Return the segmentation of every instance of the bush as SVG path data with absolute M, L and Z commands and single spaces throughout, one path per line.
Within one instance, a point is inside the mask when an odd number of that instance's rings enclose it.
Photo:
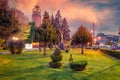
M 100 51 L 106 54 L 118 59 L 120 59 L 120 52 L 115 50 L 110 50 L 104 49 L 100 49 Z
M 60 62 L 56 62 L 50 61 L 52 62 L 49 62 L 50 67 L 53 68 L 57 68 L 61 67 L 62 64 Z
M 53 62 L 57 62 L 62 60 L 62 55 L 61 54 L 59 55 L 51 55 L 51 58 Z
M 88 63 L 86 60 L 81 60 L 83 61 L 71 62 L 70 64 L 70 68 L 74 71 L 83 71 L 86 67 Z
M 22 40 L 13 40 L 12 39 L 8 40 L 8 41 L 7 45 L 8 43 L 8 48 L 12 55 L 13 54 L 21 54 L 22 51 L 24 47 L 24 44 Z
M 49 61 L 49 66 L 52 68 L 57 68 L 61 67 L 62 64 L 59 62 L 62 60 L 62 56 L 61 52 L 59 48 L 56 48 L 55 52 L 51 55 L 51 57 L 52 61 L 50 63 Z

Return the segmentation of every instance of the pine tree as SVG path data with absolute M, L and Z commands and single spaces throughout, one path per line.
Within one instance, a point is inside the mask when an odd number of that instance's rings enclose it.
M 57 33 L 55 28 L 51 25 L 50 20 L 49 13 L 45 11 L 43 16 L 43 20 L 42 25 L 38 28 L 36 30 L 36 36 L 39 41 L 39 42 L 43 42 L 44 44 L 44 51 L 43 55 L 46 55 L 46 48 L 48 44 L 48 43 L 53 42 L 58 39 L 56 39 L 57 37 L 56 38 L 56 33 Z
M 30 28 L 30 35 L 29 33 L 28 40 L 26 40 L 30 43 L 32 43 L 34 39 L 35 35 L 35 22 L 29 22 Z
M 61 30 L 62 28 L 64 42 L 66 41 L 70 41 L 70 29 L 67 21 L 65 17 L 62 22 L 62 26 Z
M 57 29 L 58 32 L 59 42 L 61 42 L 61 36 L 60 29 L 61 29 L 62 17 L 60 11 L 61 10 L 58 10 L 55 16 L 55 25 Z
M 65 42 L 70 40 L 70 31 L 69 26 L 65 17 L 63 20 L 60 12 L 60 10 L 58 10 L 55 17 L 55 23 L 54 23 L 57 28 L 58 31 L 59 43 L 60 41 L 59 46 L 63 51 L 64 47 L 64 44 Z

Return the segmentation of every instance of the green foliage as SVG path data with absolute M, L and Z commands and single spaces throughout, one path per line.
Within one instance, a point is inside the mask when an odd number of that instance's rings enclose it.
M 8 48 L 12 55 L 13 54 L 21 54 L 22 51 L 24 47 L 24 44 L 22 40 L 14 40 L 10 39 L 7 44 L 8 44 Z
M 29 22 L 30 28 L 30 35 L 28 36 L 28 40 L 26 40 L 30 43 L 33 42 L 34 37 L 35 33 L 35 22 Z
M 74 70 L 75 71 L 81 71 L 85 69 L 87 64 L 89 63 L 85 60 L 80 60 L 82 61 L 72 62 L 70 64 L 70 68 Z
M 51 25 L 50 22 L 49 15 L 46 11 L 44 14 L 43 22 L 42 25 L 38 28 L 36 30 L 36 36 L 39 41 L 44 42 L 53 42 L 57 41 L 57 33 L 56 28 Z
M 72 39 L 73 37 L 73 42 L 77 44 L 87 44 L 87 42 L 91 42 L 92 41 L 92 37 L 90 33 L 87 29 L 87 28 L 82 25 L 81 25 L 77 31 L 73 36 Z
M 100 49 L 100 51 L 111 56 L 115 58 L 120 59 L 120 52 L 115 50 L 110 50 L 104 49 Z
M 62 60 L 62 56 L 61 52 L 59 48 L 56 48 L 55 52 L 51 55 L 51 57 L 52 61 L 50 62 L 49 63 L 50 67 L 55 68 L 62 66 L 61 65 L 60 61 Z M 58 62 L 58 66 L 57 64 Z
M 62 59 L 62 55 L 51 55 L 51 58 L 53 62 L 61 61 Z
M 50 67 L 53 68 L 58 68 L 62 66 L 62 63 L 58 62 L 54 62 L 52 61 L 50 62 L 49 63 Z
M 28 38 L 30 35 L 30 28 L 28 24 L 21 24 L 20 33 L 18 35 L 21 39 L 25 41 L 29 39 Z
M 15 17 L 14 12 L 7 6 L 9 5 L 3 5 L 7 3 L 4 2 L 4 0 L 1 0 L 0 9 L 0 38 L 5 39 L 5 40 L 9 38 L 11 36 L 16 34 L 20 31 L 18 19 Z
M 76 44 L 81 44 L 81 49 L 82 47 L 81 52 L 83 55 L 84 53 L 83 46 L 89 42 L 92 42 L 92 36 L 88 30 L 87 29 L 87 28 L 82 25 L 81 25 L 77 31 L 73 36 L 72 39 L 73 39 L 72 42 L 74 42 Z
M 42 53 L 37 50 L 25 51 L 21 52 L 23 53 L 19 55 L 17 55 L 1 54 L 0 57 L 0 80 L 23 80 L 21 79 L 26 80 L 24 79 L 31 80 L 119 80 L 120 78 L 120 76 L 118 76 L 120 73 L 120 61 L 107 55 L 100 54 L 102 53 L 97 51 L 91 50 L 86 50 L 85 48 L 85 54 L 87 55 L 80 55 L 79 52 L 80 49 L 76 48 L 77 49 L 71 49 L 68 55 L 65 51 L 62 51 L 62 55 L 65 57 L 62 60 L 62 67 L 59 69 L 48 68 L 47 65 L 50 60 L 50 56 L 54 51 L 55 49 L 52 50 L 48 49 L 47 50 L 48 54 L 47 56 L 43 56 Z M 87 65 L 87 69 L 83 71 L 79 72 L 75 72 L 70 70 L 69 65 L 69 54 L 73 54 L 74 61 L 87 60 L 88 60 L 89 64 Z M 0 50 L 0 52 L 5 52 L 4 50 Z M 78 56 L 79 55 L 81 56 Z
M 59 48 L 56 48 L 55 53 L 54 51 L 53 55 L 51 55 L 51 58 L 53 62 L 58 62 L 62 60 L 62 56 L 61 52 Z

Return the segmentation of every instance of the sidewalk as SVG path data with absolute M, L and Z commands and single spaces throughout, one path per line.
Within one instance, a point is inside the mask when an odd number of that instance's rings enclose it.
M 11 52 L 0 52 L 0 54 L 9 54 Z

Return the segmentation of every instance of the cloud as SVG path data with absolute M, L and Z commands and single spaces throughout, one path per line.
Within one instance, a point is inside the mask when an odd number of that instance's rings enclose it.
M 30 18 L 31 20 L 32 10 L 36 4 L 39 4 L 40 8 L 41 6 L 42 15 L 45 10 L 46 10 L 50 12 L 50 13 L 55 15 L 58 9 L 62 10 L 61 11 L 62 16 L 67 18 L 67 19 L 72 30 L 72 32 L 71 30 L 72 34 L 75 30 L 74 29 L 73 31 L 74 27 L 76 27 L 76 30 L 82 23 L 86 23 L 88 25 L 86 26 L 91 26 L 92 21 L 93 22 L 99 27 L 99 31 L 100 29 L 104 29 L 104 27 L 107 27 L 111 25 L 114 25 L 116 21 L 114 18 L 115 10 L 112 9 L 108 7 L 103 7 L 102 9 L 98 9 L 100 8 L 95 5 L 99 4 L 103 4 L 107 6 L 110 2 L 110 0 L 10 0 L 10 2 L 11 6 L 15 7 L 20 10 L 24 12 L 26 16 Z M 112 23 L 111 21 L 112 19 Z

